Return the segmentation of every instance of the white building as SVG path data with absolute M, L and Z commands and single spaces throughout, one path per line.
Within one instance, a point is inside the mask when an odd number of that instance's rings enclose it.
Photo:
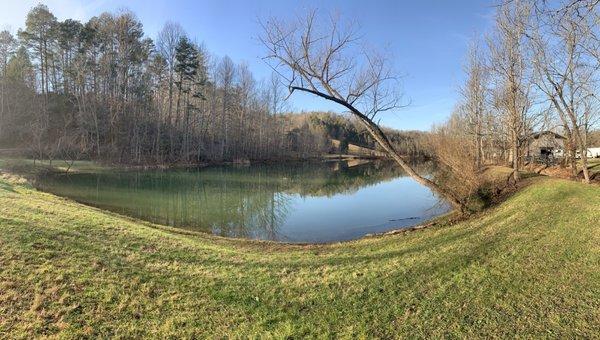
M 588 148 L 587 151 L 587 158 L 600 158 L 600 147 L 595 147 L 591 148 Z M 582 157 L 581 156 L 580 151 L 577 151 L 576 156 L 578 158 Z

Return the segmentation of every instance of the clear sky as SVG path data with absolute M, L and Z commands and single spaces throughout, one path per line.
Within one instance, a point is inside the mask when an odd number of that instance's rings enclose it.
M 72 18 L 84 21 L 104 11 L 113 11 L 125 8 L 132 10 L 142 22 L 147 35 L 153 39 L 166 20 L 178 21 L 192 38 L 204 43 L 210 52 L 220 56 L 227 55 L 237 62 L 247 61 L 257 79 L 266 78 L 271 72 L 260 58 L 265 51 L 255 38 L 260 32 L 259 19 L 271 16 L 286 17 L 310 8 L 326 11 L 338 11 L 343 17 L 355 20 L 360 26 L 361 32 L 369 44 L 388 51 L 393 57 L 394 67 L 404 75 L 403 82 L 404 94 L 411 103 L 407 108 L 383 114 L 380 121 L 384 124 L 399 129 L 429 129 L 433 123 L 443 122 L 451 112 L 457 99 L 457 89 L 464 77 L 462 69 L 469 40 L 475 35 L 485 32 L 491 25 L 494 0 L 423 0 L 419 1 L 397 0 L 366 1 L 362 0 L 255 0 L 251 1 L 215 0 L 39 0 L 0 0 L 0 28 L 9 28 L 14 32 L 24 25 L 25 16 L 29 9 L 39 3 L 45 3 L 59 19 Z M 324 101 L 295 93 L 291 100 L 291 107 L 297 110 L 331 110 L 341 112 L 339 108 Z

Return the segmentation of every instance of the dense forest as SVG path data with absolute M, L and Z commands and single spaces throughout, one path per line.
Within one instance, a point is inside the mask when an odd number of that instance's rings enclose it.
M 104 13 L 84 23 L 69 19 L 59 22 L 45 5 L 38 5 L 28 13 L 24 27 L 15 37 L 8 31 L 0 32 L 0 148 L 20 150 L 33 158 L 91 159 L 130 164 L 193 163 L 212 161 L 260 160 L 315 157 L 327 152 L 344 153 L 343 147 L 349 143 L 375 148 L 375 143 L 356 119 L 331 113 L 291 114 L 284 100 L 288 91 L 275 73 L 270 79 L 257 81 L 245 63 L 237 65 L 228 57 L 216 57 L 192 38 L 176 23 L 166 23 L 154 41 L 145 35 L 141 23 L 132 12 Z M 390 130 L 392 138 L 406 154 L 419 153 L 420 132 L 403 133 Z M 332 150 L 331 139 L 341 140 L 341 150 Z

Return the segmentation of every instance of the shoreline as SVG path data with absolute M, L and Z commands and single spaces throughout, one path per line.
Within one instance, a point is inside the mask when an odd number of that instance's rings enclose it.
M 55 168 L 47 169 L 30 175 L 21 173 L 8 169 L 2 170 L 0 167 L 0 174 L 3 172 L 9 175 L 23 178 L 31 187 L 40 192 L 52 195 L 108 213 L 142 223 L 180 230 L 203 235 L 217 237 L 222 237 L 218 235 L 213 234 L 208 231 L 196 230 L 182 226 L 172 226 L 140 217 L 133 216 L 115 211 L 100 204 L 96 204 L 77 199 L 67 196 L 63 196 L 39 187 L 36 183 L 39 177 L 48 174 L 64 175 L 82 173 L 86 173 L 87 170 L 81 171 L 74 169 L 67 173 Z M 232 240 L 268 242 L 286 245 L 297 245 L 301 246 L 338 244 L 357 241 L 363 239 L 418 230 L 438 225 L 440 220 L 445 217 L 454 213 L 453 209 L 439 215 L 430 217 L 414 225 L 408 225 L 404 227 L 399 227 L 395 226 L 386 231 L 374 233 L 366 233 L 360 236 L 354 238 L 329 241 L 297 241 L 299 242 L 271 239 L 247 238 L 242 236 L 238 237 L 223 237 Z M 202 167 L 181 165 L 177 167 L 155 168 L 123 167 L 116 168 L 117 170 L 124 171 L 134 171 L 137 169 L 149 170 L 154 169 L 167 169 L 204 168 L 215 166 L 238 166 L 238 164 L 230 163 L 220 163 L 216 164 L 204 164 Z M 339 161 L 339 159 L 313 159 L 314 162 L 332 162 Z M 110 171 L 115 170 L 115 168 L 107 168 L 103 171 Z M 282 162 L 274 162 L 272 163 L 260 163 L 263 164 L 276 164 Z M 365 159 L 366 162 L 375 161 L 372 159 Z M 356 161 L 356 158 L 347 161 Z

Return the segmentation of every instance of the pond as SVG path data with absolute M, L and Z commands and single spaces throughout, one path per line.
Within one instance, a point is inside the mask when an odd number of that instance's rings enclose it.
M 291 242 L 321 243 L 356 239 L 370 233 L 377 233 L 414 225 L 448 211 L 449 207 L 427 188 L 417 183 L 389 162 L 350 161 L 240 166 L 219 166 L 196 169 L 125 171 L 71 174 L 46 176 L 38 180 L 37 185 L 39 189 L 107 210 L 153 222 L 222 236 Z M 418 171 L 428 173 L 428 165 L 419 165 Z

